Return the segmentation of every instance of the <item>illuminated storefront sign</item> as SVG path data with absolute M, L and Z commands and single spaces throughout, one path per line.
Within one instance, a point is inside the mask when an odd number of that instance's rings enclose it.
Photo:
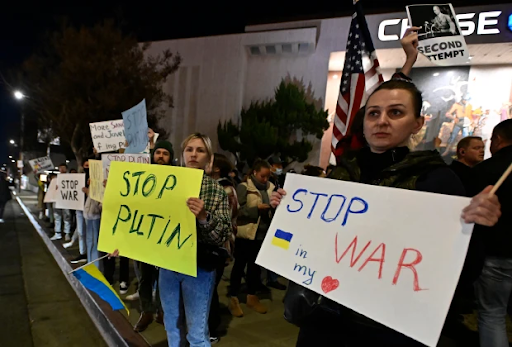
M 476 33 L 476 35 L 493 35 L 500 34 L 500 30 L 498 27 L 500 16 L 503 18 L 502 11 L 484 11 L 486 12 L 474 13 L 476 12 L 459 14 L 458 13 L 457 18 L 463 35 L 468 36 Z M 381 21 L 378 27 L 378 39 L 381 41 L 397 41 L 404 33 L 408 26 L 408 19 L 402 19 L 396 18 L 394 19 L 388 19 Z M 391 33 L 386 28 L 400 26 L 400 36 L 397 34 Z M 512 24 L 512 14 L 508 19 L 509 29 Z

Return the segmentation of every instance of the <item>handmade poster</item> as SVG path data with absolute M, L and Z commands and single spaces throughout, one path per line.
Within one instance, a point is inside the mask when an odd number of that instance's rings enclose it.
M 106 121 L 105 122 L 89 123 L 90 127 L 93 144 L 96 149 L 98 153 L 109 152 L 113 152 L 117 151 L 121 148 L 125 148 L 125 141 L 124 124 L 122 119 L 118 120 Z
M 29 163 L 32 169 L 35 174 L 42 172 L 46 170 L 53 170 L 54 166 L 50 157 L 49 156 L 45 156 L 45 157 L 36 158 L 36 159 L 29 160 Z
M 89 196 L 90 198 L 99 202 L 103 202 L 104 191 L 103 180 L 103 169 L 101 160 L 94 160 L 90 159 L 89 162 L 90 173 Z
M 466 198 L 360 184 L 288 173 L 284 187 L 287 193 L 277 210 L 257 258 L 258 264 L 378 322 L 429 346 L 436 346 L 458 281 L 471 236 L 472 225 L 464 224 L 460 217 L 462 209 L 469 204 L 470 199 Z M 428 206 L 436 206 L 436 219 L 424 209 Z
M 149 140 L 148 135 L 148 128 L 146 108 L 146 103 L 144 98 L 141 102 L 128 110 L 122 112 L 125 128 L 125 136 L 129 146 L 125 149 L 125 153 L 135 154 L 143 152 L 147 145 Z
M 122 153 L 118 154 L 114 153 L 112 154 L 102 154 L 102 162 L 104 174 L 104 179 L 108 179 L 111 162 L 116 161 L 132 163 L 151 164 L 150 155 L 148 154 L 130 154 Z
M 120 162 L 112 162 L 104 197 L 98 249 L 110 253 L 117 249 L 122 256 L 195 277 L 197 273 L 196 249 L 197 245 L 196 218 L 185 203 L 189 197 L 199 197 L 203 174 L 202 170 L 162 165 L 151 165 Z
M 451 4 L 432 4 L 428 5 L 414 5 L 406 6 L 409 22 L 414 26 L 422 27 L 418 32 L 419 43 L 418 50 L 430 60 L 437 65 L 443 66 L 458 65 L 468 63 L 470 55 L 464 38 L 461 32 L 456 16 L 455 12 Z
M 65 174 L 57 174 L 57 178 L 52 179 L 57 181 L 58 191 L 56 201 L 56 208 L 61 209 L 77 210 L 84 211 L 85 195 L 82 190 L 86 185 L 85 178 L 85 174 L 81 173 Z
M 53 178 L 50 182 L 46 193 L 44 199 L 44 203 L 48 203 L 55 202 L 57 198 L 58 190 L 57 179 L 55 178 Z

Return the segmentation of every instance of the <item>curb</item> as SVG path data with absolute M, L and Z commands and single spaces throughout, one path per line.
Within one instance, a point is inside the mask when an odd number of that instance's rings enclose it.
M 114 347 L 130 347 L 107 317 L 86 288 L 73 276 L 69 274 L 73 269 L 55 246 L 41 226 L 17 194 L 16 200 L 33 226 L 36 230 L 59 266 L 69 283 L 76 293 L 90 317 L 107 344 Z

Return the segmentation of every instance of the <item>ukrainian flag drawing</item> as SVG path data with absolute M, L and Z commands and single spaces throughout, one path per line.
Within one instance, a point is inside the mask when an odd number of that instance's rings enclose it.
M 123 302 L 112 287 L 108 282 L 103 275 L 99 270 L 94 264 L 90 264 L 83 267 L 73 272 L 74 276 L 89 290 L 95 293 L 103 300 L 107 302 L 111 306 L 113 310 L 117 310 L 126 309 L 129 316 L 129 311 Z
M 272 240 L 272 244 L 278 247 L 280 247 L 286 250 L 288 250 L 293 234 L 288 232 L 286 232 L 278 228 Z

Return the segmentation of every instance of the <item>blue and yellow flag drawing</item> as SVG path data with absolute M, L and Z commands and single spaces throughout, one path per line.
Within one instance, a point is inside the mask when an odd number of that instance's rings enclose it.
M 89 290 L 93 291 L 95 293 L 103 300 L 107 302 L 111 306 L 113 310 L 117 310 L 126 309 L 129 316 L 129 310 L 121 299 L 99 270 L 94 264 L 90 264 L 73 272 L 74 276 Z
M 272 240 L 272 244 L 276 246 L 280 247 L 286 250 L 288 250 L 293 234 L 288 232 L 286 232 L 278 228 Z

